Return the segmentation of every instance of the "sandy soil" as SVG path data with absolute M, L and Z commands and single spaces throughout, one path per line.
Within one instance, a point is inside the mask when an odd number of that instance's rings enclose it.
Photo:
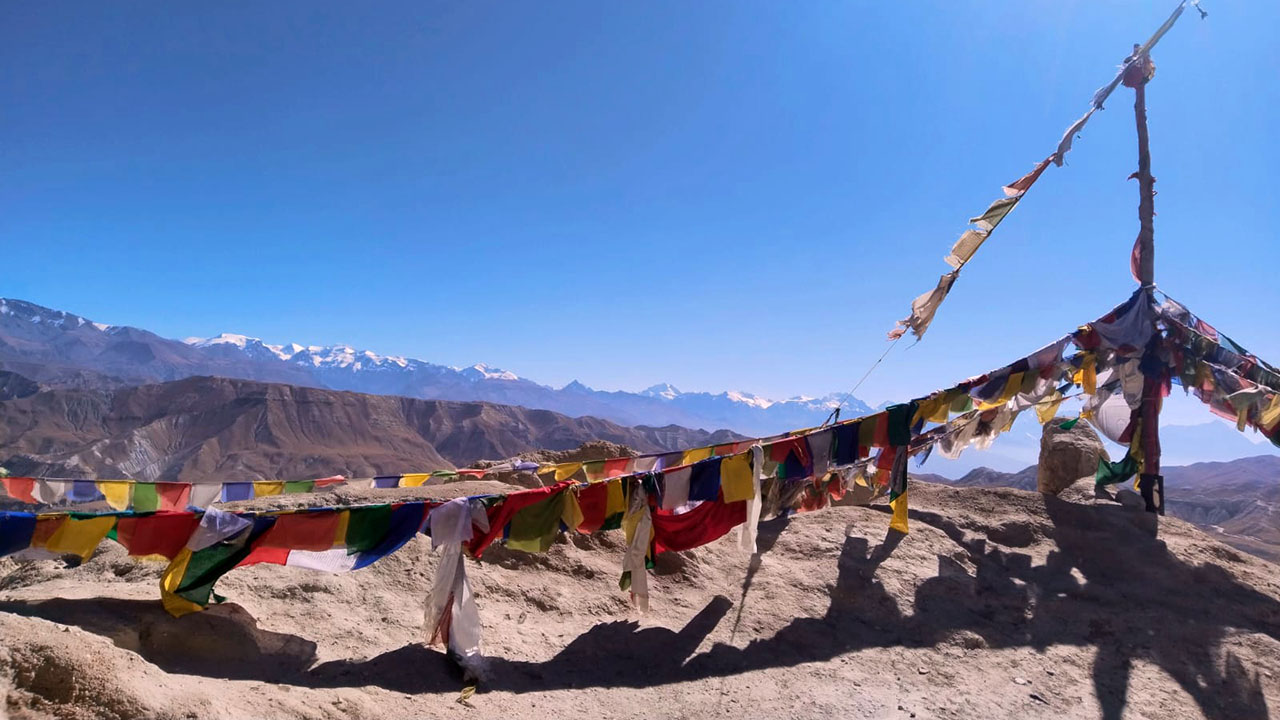
M 109 542 L 82 568 L 0 560 L 0 677 L 9 717 L 125 718 L 640 717 L 1067 718 L 1263 718 L 1280 705 L 1280 568 L 1222 545 L 1182 521 L 1161 519 L 1157 538 L 1152 516 L 1074 493 L 1068 501 L 1015 490 L 955 489 L 918 483 L 912 489 L 912 534 L 887 538 L 885 508 L 842 507 L 765 523 L 756 559 L 740 554 L 729 537 L 699 550 L 663 555 L 654 574 L 652 612 L 640 617 L 617 589 L 622 533 L 563 539 L 544 555 L 524 555 L 496 547 L 469 567 L 485 625 L 486 681 L 469 701 L 460 704 L 461 678 L 437 650 L 421 645 L 422 602 L 435 565 L 424 537 L 372 568 L 336 576 L 274 565 L 234 570 L 217 586 L 229 602 L 181 620 L 168 617 L 157 602 L 160 567 L 134 561 Z

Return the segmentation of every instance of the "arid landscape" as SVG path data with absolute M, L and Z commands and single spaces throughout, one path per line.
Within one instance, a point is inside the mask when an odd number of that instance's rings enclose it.
M 1 658 L 10 717 L 175 717 L 227 718 L 524 717 L 535 714 L 586 717 L 715 717 L 760 716 L 888 718 L 1056 717 L 1265 719 L 1280 702 L 1280 568 L 1231 549 L 1180 520 L 1156 517 L 1116 504 L 1091 500 L 1083 482 L 1058 499 L 1011 489 L 957 489 L 917 482 L 909 536 L 886 535 L 887 515 L 881 507 L 839 507 L 764 523 L 758 557 L 742 555 L 730 537 L 698 550 L 661 555 L 654 571 L 652 611 L 640 616 L 617 589 L 621 533 L 561 540 L 544 556 L 492 550 L 470 568 L 484 625 L 485 677 L 474 697 L 459 703 L 463 680 L 439 650 L 422 644 L 422 602 L 435 565 L 424 537 L 367 570 L 337 576 L 273 565 L 236 570 L 218 586 L 227 603 L 179 620 L 166 616 L 155 596 L 159 568 L 128 558 L 111 544 L 81 568 L 67 569 L 51 561 L 22 565 L 0 559 L 0 622 L 6 642 Z

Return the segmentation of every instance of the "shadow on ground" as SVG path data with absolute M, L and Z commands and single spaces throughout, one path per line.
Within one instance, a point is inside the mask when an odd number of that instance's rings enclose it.
M 1221 644 L 1234 629 L 1280 638 L 1280 602 L 1239 583 L 1217 564 L 1191 565 L 1176 559 L 1156 536 L 1156 518 L 1117 506 L 1081 505 L 1046 497 L 1055 548 L 1042 566 L 1006 546 L 1030 545 L 1016 522 L 988 535 L 974 535 L 934 512 L 911 511 L 912 520 L 940 529 L 977 567 L 972 573 L 948 556 L 938 555 L 938 573 L 917 587 L 912 614 L 904 614 L 875 574 L 902 538 L 893 532 L 873 548 L 864 537 L 845 538 L 830 606 L 822 618 L 797 618 L 774 635 L 739 648 L 721 643 L 700 654 L 696 649 L 729 614 L 734 602 L 716 596 L 679 632 L 623 622 L 600 623 L 578 637 L 551 659 L 540 663 L 488 657 L 486 689 L 520 692 L 593 687 L 649 687 L 829 660 L 861 649 L 891 647 L 926 648 L 950 641 L 961 631 L 979 636 L 987 647 L 1044 649 L 1058 644 L 1097 648 L 1093 681 L 1105 719 L 1120 718 L 1127 701 L 1129 672 L 1135 658 L 1155 664 L 1175 679 L 1208 718 L 1238 720 L 1269 717 L 1259 678 L 1230 653 L 1223 664 Z M 254 619 L 236 605 L 226 605 L 178 620 L 168 617 L 156 602 L 100 599 L 0 603 L 0 610 L 75 625 L 107 637 L 168 671 L 324 688 L 372 685 L 408 694 L 458 691 L 461 674 L 441 653 L 413 644 L 368 659 L 327 662 L 313 667 L 315 644 L 296 636 L 259 630 Z M 788 522 L 782 519 L 761 524 L 760 552 L 768 552 Z M 743 587 L 744 598 L 760 562 L 754 557 Z

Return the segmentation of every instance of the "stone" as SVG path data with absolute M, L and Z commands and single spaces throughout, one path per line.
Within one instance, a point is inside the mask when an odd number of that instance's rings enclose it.
M 1056 496 L 1064 490 L 1083 478 L 1093 479 L 1096 475 L 1099 459 L 1111 460 L 1096 432 L 1085 421 L 1077 422 L 1069 431 L 1059 427 L 1072 418 L 1057 417 L 1045 424 L 1042 434 L 1037 477 L 1037 487 L 1040 492 Z

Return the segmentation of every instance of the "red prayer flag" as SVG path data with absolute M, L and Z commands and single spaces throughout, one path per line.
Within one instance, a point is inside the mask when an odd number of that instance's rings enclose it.
M 623 457 L 606 460 L 604 466 L 604 478 L 611 478 L 616 477 L 627 474 L 627 467 L 631 458 Z
M 149 515 L 130 517 L 121 517 L 117 523 L 117 541 L 133 556 L 161 555 L 171 560 L 182 550 L 190 536 L 198 526 L 200 521 L 196 514 L 189 512 L 161 512 Z
M 889 427 L 888 417 L 887 413 L 882 412 L 875 416 L 876 425 L 875 432 L 874 445 L 878 447 L 885 448 L 890 446 L 888 433 Z
M 31 537 L 30 547 L 42 547 L 47 545 L 48 541 L 61 525 L 69 519 L 68 516 L 64 516 L 41 517 L 37 517 L 36 524 Z
M 1017 180 L 1003 187 L 1006 196 L 1013 196 L 1023 193 L 1032 186 L 1048 166 L 1054 156 L 1051 156 L 1042 161 L 1031 171 Z
M 2 478 L 3 486 L 7 494 L 14 498 L 25 502 L 34 504 L 37 502 L 33 495 L 35 484 L 35 479 L 22 477 L 13 477 L 9 478 Z
M 156 483 L 156 490 L 159 500 L 159 511 L 183 511 L 189 503 L 189 499 L 191 487 L 190 483 Z
M 322 511 L 279 515 L 272 526 L 255 541 L 253 549 L 237 566 L 243 566 L 261 563 L 286 564 L 289 552 L 293 550 L 321 551 L 332 549 L 340 520 L 338 511 Z
M 576 530 L 581 533 L 590 534 L 599 531 L 607 518 L 608 486 L 605 482 L 590 484 L 577 490 L 577 502 L 584 518 Z
M 716 500 L 702 503 L 690 511 L 680 514 L 659 510 L 652 510 L 653 540 L 655 554 L 670 550 L 686 550 L 707 544 L 725 535 L 734 527 L 746 521 L 746 501 L 727 503 Z

